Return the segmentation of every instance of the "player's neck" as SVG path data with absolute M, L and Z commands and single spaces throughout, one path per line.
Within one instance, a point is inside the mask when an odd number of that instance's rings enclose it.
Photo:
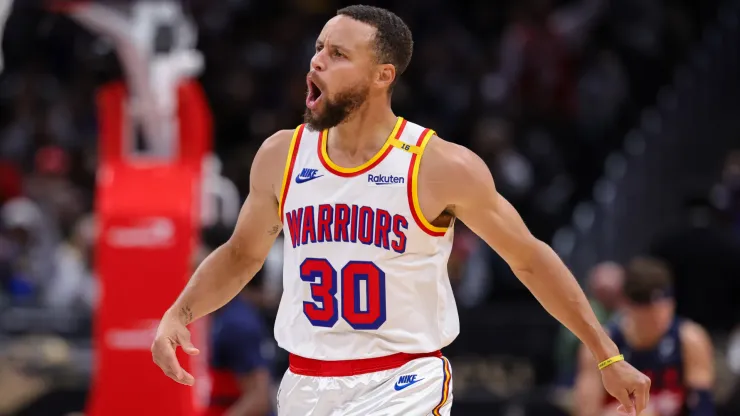
M 641 330 L 629 319 L 625 319 L 622 329 L 627 342 L 634 348 L 639 349 L 650 349 L 656 346 L 659 341 L 665 334 L 668 330 L 668 328 L 650 328 L 650 330 Z
M 353 114 L 350 119 L 331 129 L 329 133 L 329 144 L 331 148 L 353 155 L 359 152 L 377 152 L 383 146 L 397 121 L 397 117 L 387 104 L 381 106 L 368 103 Z

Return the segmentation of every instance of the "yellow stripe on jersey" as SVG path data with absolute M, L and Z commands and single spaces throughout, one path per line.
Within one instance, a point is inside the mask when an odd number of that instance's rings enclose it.
M 417 154 L 417 155 L 421 153 L 421 149 L 417 146 L 409 144 L 399 140 L 393 140 L 391 144 L 395 147 L 408 152 L 410 153 Z
M 297 145 L 300 141 L 304 125 L 299 125 L 294 131 L 291 141 L 288 154 L 285 165 L 278 205 L 278 212 L 281 222 L 283 221 L 283 207 L 289 186 L 295 162 L 295 159 L 297 155 Z
M 438 227 L 433 225 L 426 219 L 421 210 L 418 195 L 418 186 L 419 182 L 418 177 L 419 169 L 424 150 L 430 139 L 436 133 L 430 129 L 423 138 L 421 142 L 418 146 L 420 150 L 419 154 L 415 157 L 411 181 L 412 179 L 412 205 L 417 217 L 425 229 L 426 228 L 433 233 L 446 233 L 448 227 Z
M 359 172 L 376 163 L 386 152 L 395 140 L 399 129 L 403 123 L 403 117 L 398 117 L 394 128 L 381 149 L 369 160 L 363 164 L 359 166 L 351 168 L 342 167 L 334 163 L 329 157 L 327 149 L 328 137 L 328 130 L 322 131 L 320 139 L 321 139 L 321 155 L 323 159 L 332 169 L 345 174 L 351 174 Z

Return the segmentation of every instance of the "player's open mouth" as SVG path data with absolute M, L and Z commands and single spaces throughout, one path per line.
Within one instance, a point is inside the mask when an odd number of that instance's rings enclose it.
M 314 82 L 307 78 L 307 85 L 308 89 L 306 101 L 306 105 L 308 109 L 312 110 L 316 107 L 318 102 L 322 96 L 322 91 Z

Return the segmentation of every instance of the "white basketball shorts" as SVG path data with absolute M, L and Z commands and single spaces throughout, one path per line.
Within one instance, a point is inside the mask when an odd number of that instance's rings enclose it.
M 401 358 L 394 363 L 386 358 L 337 362 L 312 360 L 291 356 L 291 367 L 284 376 L 278 392 L 278 416 L 449 416 L 452 404 L 452 376 L 450 362 L 438 352 L 419 356 L 397 354 L 391 357 Z M 366 371 L 373 368 L 385 368 L 378 371 Z M 373 361 L 369 366 L 363 363 Z

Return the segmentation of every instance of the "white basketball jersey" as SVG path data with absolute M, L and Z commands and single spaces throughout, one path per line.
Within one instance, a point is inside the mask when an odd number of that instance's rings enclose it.
M 393 132 L 381 150 L 370 161 L 356 168 L 341 168 L 330 160 L 326 150 L 328 131 L 315 132 L 302 125 L 295 130 L 286 166 L 280 200 L 280 211 L 285 233 L 283 291 L 275 326 L 275 337 L 281 347 L 296 355 L 319 360 L 343 360 L 379 357 L 397 353 L 424 353 L 436 351 L 450 344 L 459 333 L 459 319 L 447 271 L 447 264 L 453 242 L 453 229 L 434 227 L 423 216 L 418 205 L 417 180 L 419 164 L 424 148 L 434 132 L 399 118 Z

